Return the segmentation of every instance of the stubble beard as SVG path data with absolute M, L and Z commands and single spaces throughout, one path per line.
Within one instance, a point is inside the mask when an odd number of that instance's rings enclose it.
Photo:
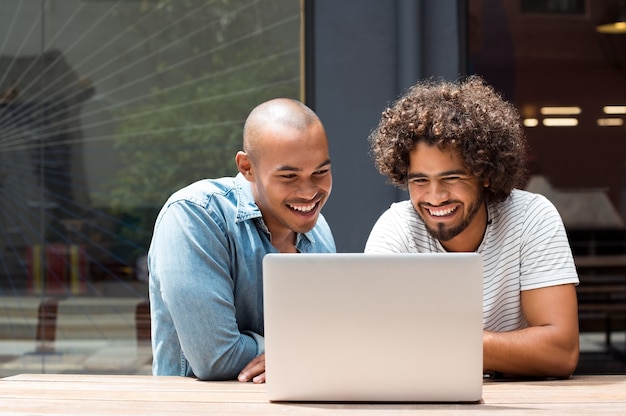
M 450 240 L 462 233 L 471 223 L 478 213 L 484 202 L 484 197 L 480 193 L 469 208 L 468 213 L 460 224 L 455 226 L 449 227 L 442 223 L 437 224 L 436 228 L 431 227 L 425 220 L 424 223 L 428 231 L 432 237 L 442 242 L 445 242 Z

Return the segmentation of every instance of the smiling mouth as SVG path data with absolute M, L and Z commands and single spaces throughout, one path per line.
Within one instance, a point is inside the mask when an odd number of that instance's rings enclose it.
M 458 208 L 458 206 L 453 206 L 455 207 L 438 208 L 432 207 L 425 207 L 425 208 L 429 213 L 431 216 L 436 217 L 443 217 L 448 216 L 454 213 Z
M 306 214 L 314 211 L 318 205 L 319 201 L 318 202 L 305 204 L 287 204 L 288 207 L 292 210 L 297 212 Z

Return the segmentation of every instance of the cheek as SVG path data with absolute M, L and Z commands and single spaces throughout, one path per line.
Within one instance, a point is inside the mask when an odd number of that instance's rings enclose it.
M 424 192 L 422 191 L 421 187 L 414 185 L 409 185 L 407 189 L 409 194 L 410 199 L 417 199 L 421 198 Z
M 278 184 L 266 182 L 263 187 L 262 192 L 262 198 L 268 203 L 276 203 L 283 198 L 281 196 L 283 187 Z
M 483 190 L 482 184 L 475 184 L 475 186 L 468 186 L 462 189 L 462 193 L 459 197 L 468 202 L 474 201 L 480 198 L 484 191 Z
M 320 186 L 328 192 L 326 193 L 330 193 L 332 189 L 332 177 L 329 176 L 329 177 L 324 180 L 322 186 Z
M 421 192 L 417 189 L 413 187 L 409 187 L 408 191 L 409 195 L 409 199 L 411 200 L 413 206 L 417 209 L 421 200 L 423 193 Z

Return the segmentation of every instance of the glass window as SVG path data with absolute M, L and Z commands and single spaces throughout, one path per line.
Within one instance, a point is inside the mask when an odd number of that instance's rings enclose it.
M 599 33 L 596 28 L 605 10 L 603 2 L 534 2 L 538 4 L 581 4 L 587 6 L 585 14 L 528 14 L 521 12 L 519 3 L 499 0 L 469 0 L 469 71 L 481 75 L 521 111 L 530 147 L 530 187 L 549 194 L 569 228 L 624 228 L 626 216 L 626 142 L 624 138 L 626 111 L 626 38 L 622 35 L 610 35 Z
M 530 148 L 528 190 L 545 195 L 555 205 L 562 217 L 569 237 L 581 283 L 578 287 L 579 318 L 581 333 L 581 357 L 577 371 L 591 373 L 624 372 L 623 360 L 612 352 L 624 349 L 626 298 L 626 40 L 623 25 L 616 25 L 611 32 L 598 27 L 615 9 L 606 7 L 611 3 L 587 0 L 543 1 L 469 0 L 469 53 L 470 71 L 481 75 L 520 110 Z
M 301 89 L 300 61 L 300 1 L 269 0 L 232 1 L 224 0 L 16 0 L 0 2 L 0 275 L 0 376 L 29 372 L 83 372 L 150 373 L 149 314 L 145 257 L 157 212 L 171 192 L 198 179 L 235 174 L 234 154 L 241 148 L 241 131 L 246 114 L 259 102 L 277 96 L 299 98 Z

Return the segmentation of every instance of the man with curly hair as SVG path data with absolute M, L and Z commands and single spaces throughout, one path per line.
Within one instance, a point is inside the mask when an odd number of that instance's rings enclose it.
M 365 247 L 365 253 L 479 252 L 483 259 L 483 366 L 486 374 L 516 376 L 567 377 L 576 369 L 579 353 L 579 338 L 576 291 L 578 277 L 563 223 L 555 207 L 543 196 L 524 191 L 526 143 L 518 112 L 477 75 L 455 82 L 429 80 L 418 83 L 383 112 L 380 123 L 369 138 L 376 167 L 397 187 L 408 189 L 410 200 L 395 203 L 376 221 Z

